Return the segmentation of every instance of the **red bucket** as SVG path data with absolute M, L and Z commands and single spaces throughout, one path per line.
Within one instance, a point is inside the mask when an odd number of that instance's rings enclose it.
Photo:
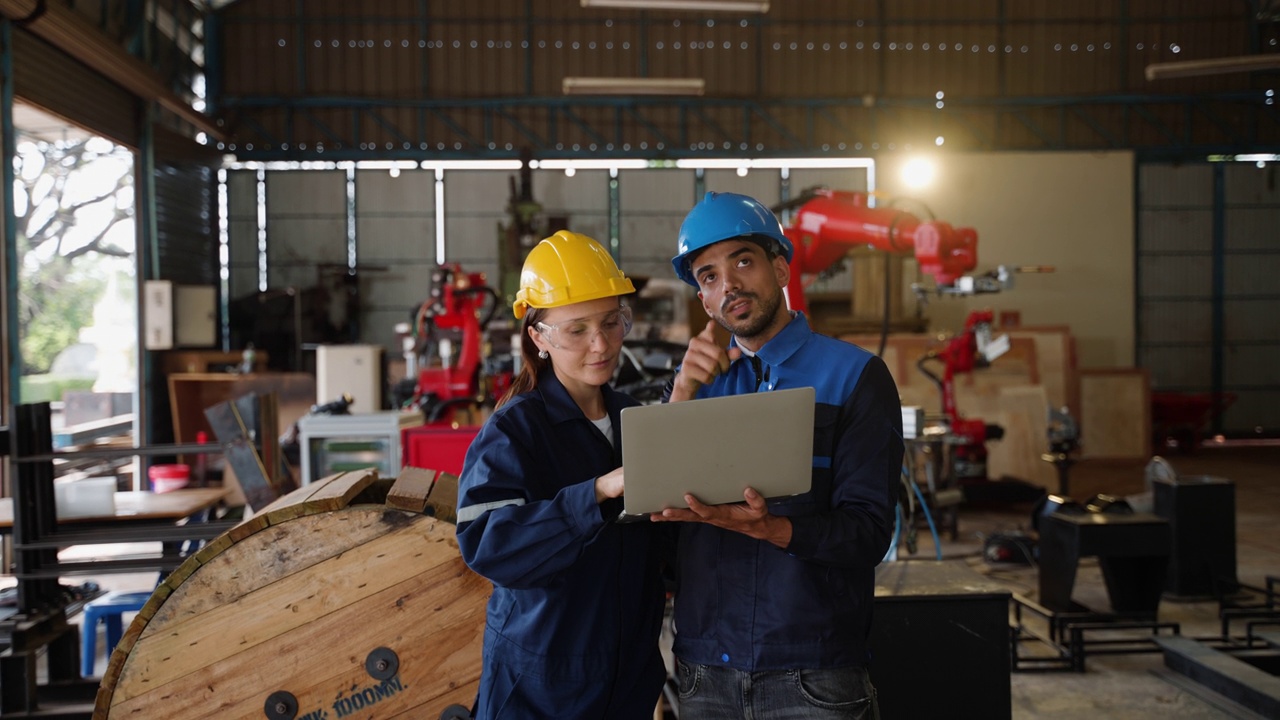
M 149 467 L 148 474 L 153 491 L 157 493 L 163 493 L 168 492 L 186 487 L 190 480 L 190 467 L 186 464 L 160 464 Z

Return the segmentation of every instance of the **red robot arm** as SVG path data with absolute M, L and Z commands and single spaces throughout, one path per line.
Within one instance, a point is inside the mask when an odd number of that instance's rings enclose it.
M 895 254 L 914 256 L 922 272 L 932 277 L 940 288 L 951 286 L 977 265 L 977 232 L 971 228 L 956 228 L 946 222 L 921 220 L 912 214 L 898 209 L 869 207 L 868 193 L 820 190 L 796 210 L 792 224 L 783 230 L 794 246 L 788 294 L 792 309 L 807 310 L 802 276 L 818 273 L 839 262 L 852 248 L 869 247 Z

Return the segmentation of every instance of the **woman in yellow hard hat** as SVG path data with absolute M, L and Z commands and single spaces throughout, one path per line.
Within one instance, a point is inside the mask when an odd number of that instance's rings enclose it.
M 655 525 L 613 522 L 622 511 L 620 410 L 638 403 L 608 387 L 633 318 L 620 297 L 634 292 L 634 286 L 595 239 L 563 230 L 537 244 L 525 261 L 513 310 L 521 325 L 523 369 L 468 450 L 461 473 L 456 532 L 463 558 L 471 568 L 493 582 L 483 649 L 483 667 L 475 718 L 652 718 L 666 674 L 657 644 L 665 603 Z

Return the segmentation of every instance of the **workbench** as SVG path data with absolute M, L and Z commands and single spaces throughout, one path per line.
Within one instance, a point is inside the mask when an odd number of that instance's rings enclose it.
M 990 719 L 1011 717 L 1011 632 L 1008 619 L 1011 591 L 979 574 L 962 561 L 898 561 L 881 564 L 877 569 L 871 637 L 871 678 L 877 689 L 881 714 L 884 718 L 938 718 L 956 716 Z

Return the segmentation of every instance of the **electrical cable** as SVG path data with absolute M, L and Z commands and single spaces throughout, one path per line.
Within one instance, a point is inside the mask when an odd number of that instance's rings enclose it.
M 891 543 L 882 561 L 885 562 L 892 560 L 896 560 L 896 553 L 897 545 L 899 541 L 902 522 L 902 513 L 900 504 L 895 504 L 895 519 L 894 530 Z
M 918 497 L 932 536 L 935 543 L 936 559 L 942 561 L 942 554 L 940 537 L 930 511 L 923 495 L 916 483 L 910 482 L 911 486 Z

